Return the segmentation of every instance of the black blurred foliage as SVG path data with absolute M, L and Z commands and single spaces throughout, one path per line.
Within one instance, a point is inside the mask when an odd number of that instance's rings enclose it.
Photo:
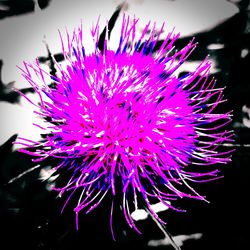
M 2 19 L 8 17 L 19 15 L 31 12 L 33 12 L 35 7 L 35 4 L 33 0 L 0 0 L 0 19 Z M 48 7 L 50 0 L 37 0 L 37 3 L 40 8 L 43 9 L 47 7 Z
M 250 207 L 245 200 L 248 196 L 250 172 L 249 168 L 250 156 L 249 148 L 250 140 L 250 129 L 242 124 L 243 115 L 242 110 L 243 105 L 250 108 L 250 94 L 249 73 L 250 41 L 249 0 L 236 1 L 230 0 L 239 7 L 240 12 L 211 30 L 207 30 L 194 35 L 200 44 L 187 61 L 191 62 L 204 59 L 207 54 L 216 61 L 218 71 L 213 75 L 221 86 L 226 86 L 225 94 L 228 101 L 224 106 L 225 110 L 233 110 L 233 120 L 232 127 L 235 131 L 235 145 L 238 145 L 234 154 L 232 163 L 223 168 L 225 178 L 209 184 L 199 185 L 200 194 L 206 194 L 211 203 L 206 204 L 195 201 L 183 201 L 181 206 L 187 208 L 189 212 L 176 214 L 174 211 L 160 214 L 168 222 L 167 228 L 174 235 L 200 232 L 204 235 L 198 242 L 188 241 L 181 249 L 211 249 L 215 250 L 224 249 L 249 249 L 247 240 L 249 236 L 247 232 Z M 50 191 L 50 186 L 53 182 L 40 180 L 41 169 L 46 169 L 54 164 L 52 158 L 38 167 L 31 161 L 30 157 L 12 150 L 12 144 L 18 135 L 14 135 L 0 147 L 0 225 L 1 229 L 0 238 L 0 249 L 23 249 L 56 250 L 80 248 L 85 249 L 93 249 L 104 246 L 110 249 L 129 249 L 127 248 L 148 249 L 147 243 L 150 239 L 163 238 L 159 229 L 150 219 L 137 223 L 144 235 L 140 236 L 128 229 L 119 211 L 115 211 L 114 227 L 117 241 L 113 242 L 109 229 L 109 220 L 110 206 L 104 204 L 91 214 L 80 216 L 80 230 L 76 231 L 74 222 L 75 218 L 72 209 L 67 208 L 63 215 L 59 212 L 63 204 L 63 200 L 57 197 L 55 193 Z M 6 0 L 0 2 L 0 19 L 22 14 L 34 11 L 34 0 Z M 3 83 L 1 79 L 1 72 L 4 62 L 0 61 L 0 102 L 19 103 L 20 96 L 11 89 L 15 82 Z M 48 46 L 48 55 L 39 57 L 40 63 L 47 63 L 51 69 L 51 75 L 56 73 Z M 181 49 L 191 38 L 190 36 L 177 40 L 176 47 Z M 119 13 L 119 8 L 111 18 L 109 24 L 110 33 Z M 49 6 L 49 0 L 38 0 L 38 4 L 41 9 Z M 59 62 L 63 60 L 62 54 L 54 55 Z M 32 92 L 32 88 L 20 90 L 24 93 Z M 101 35 L 99 45 L 100 50 L 102 48 Z M 215 47 L 209 45 L 218 44 L 223 46 Z M 243 56 L 243 51 L 249 52 Z M 107 33 L 104 29 L 103 34 Z M 180 72 L 184 74 L 188 72 Z
M 6 84 L 2 82 L 2 77 L 1 73 L 2 73 L 3 62 L 4 61 L 0 60 L 0 101 L 5 101 L 11 103 L 19 103 L 20 101 L 20 94 L 19 94 L 15 91 L 13 89 L 15 82 L 16 81 L 13 81 L 9 83 Z M 20 89 L 19 91 L 24 94 L 29 93 L 34 93 L 34 89 L 31 87 L 29 88 Z

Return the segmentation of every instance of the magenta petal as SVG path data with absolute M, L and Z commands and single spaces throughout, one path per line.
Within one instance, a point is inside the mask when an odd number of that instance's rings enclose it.
M 93 53 L 85 51 L 82 36 L 82 26 L 73 33 L 72 38 L 67 32 L 67 43 L 65 44 L 61 35 L 62 47 L 67 67 L 57 64 L 57 76 L 51 76 L 41 68 L 38 62 L 32 64 L 25 62 L 21 73 L 34 89 L 40 99 L 40 106 L 35 104 L 26 97 L 36 109 L 35 113 L 44 120 L 43 125 L 33 124 L 43 132 L 48 131 L 45 141 L 37 142 L 19 137 L 16 142 L 26 147 L 20 151 L 34 156 L 36 161 L 44 161 L 48 156 L 61 159 L 60 165 L 54 167 L 59 177 L 62 171 L 68 170 L 68 180 L 65 185 L 54 189 L 62 195 L 68 195 L 67 204 L 72 195 L 80 194 L 75 208 L 77 225 L 79 211 L 88 213 L 104 202 L 106 194 L 114 196 L 120 195 L 119 189 L 123 194 L 121 205 L 128 225 L 139 232 L 131 216 L 131 212 L 137 208 L 139 198 L 144 200 L 144 205 L 154 218 L 161 223 L 164 223 L 151 207 L 151 203 L 160 202 L 177 211 L 182 211 L 170 202 L 183 197 L 206 200 L 190 186 L 190 182 L 202 182 L 219 178 L 218 171 L 207 167 L 219 163 L 226 163 L 230 161 L 231 151 L 219 148 L 221 144 L 232 141 L 232 132 L 225 129 L 230 120 L 230 113 L 218 114 L 216 110 L 223 101 L 223 89 L 216 87 L 216 82 L 208 79 L 211 64 L 206 58 L 195 71 L 184 77 L 180 78 L 174 74 L 197 45 L 192 40 L 182 49 L 176 52 L 173 46 L 178 37 L 172 31 L 155 53 L 154 48 L 163 30 L 163 24 L 157 37 L 155 27 L 151 29 L 150 23 L 145 27 L 139 40 L 135 40 L 136 27 L 137 21 L 124 17 L 118 48 L 114 51 L 109 49 L 108 38 L 104 44 L 104 48 L 102 52 L 97 48 L 99 29 L 98 23 L 91 31 L 96 48 Z M 54 87 L 50 87 L 50 83 L 45 80 L 48 75 L 54 82 Z M 32 78 L 35 73 L 40 82 Z M 110 218 L 110 226 L 114 222 Z M 145 38 L 149 32 L 149 39 Z M 113 202 L 111 216 L 113 212 Z

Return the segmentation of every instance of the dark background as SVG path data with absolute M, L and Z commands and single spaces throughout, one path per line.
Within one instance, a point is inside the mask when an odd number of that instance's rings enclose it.
M 235 148 L 231 163 L 220 167 L 225 178 L 197 186 L 199 193 L 204 194 L 210 202 L 209 204 L 197 201 L 183 201 L 181 206 L 187 208 L 188 213 L 179 213 L 168 211 L 159 214 L 167 221 L 167 229 L 173 235 L 202 233 L 202 239 L 185 241 L 181 249 L 249 249 L 248 239 L 250 216 L 249 196 L 250 160 L 250 126 L 242 121 L 250 121 L 249 49 L 250 44 L 249 27 L 249 0 L 232 1 L 239 9 L 238 13 L 212 28 L 208 27 L 194 35 L 199 43 L 198 47 L 189 59 L 189 62 L 202 60 L 208 53 L 215 60 L 217 70 L 214 76 L 220 82 L 226 84 L 225 96 L 228 101 L 224 106 L 225 110 L 233 110 L 233 121 L 231 125 L 235 132 L 235 140 L 234 145 L 223 145 L 226 147 Z M 92 249 L 104 247 L 108 249 L 151 249 L 147 245 L 148 241 L 154 239 L 160 239 L 164 237 L 157 225 L 149 219 L 137 223 L 144 235 L 138 235 L 127 227 L 119 213 L 114 215 L 116 238 L 116 243 L 112 240 L 109 228 L 109 219 L 110 207 L 103 204 L 91 214 L 80 216 L 80 229 L 76 232 L 74 212 L 69 207 L 61 216 L 60 211 L 63 202 L 49 189 L 54 180 L 40 181 L 41 168 L 47 169 L 54 162 L 47 162 L 40 168 L 35 169 L 13 180 L 17 176 L 34 167 L 29 156 L 13 151 L 12 143 L 16 137 L 14 133 L 0 148 L 0 249 L 37 249 L 41 250 L 82 249 Z M 23 16 L 34 11 L 34 2 L 30 0 L 7 0 L 0 3 L 7 8 L 0 8 L 0 21 L 13 16 Z M 20 101 L 18 94 L 12 91 L 9 83 L 2 82 L 1 77 L 3 62 L 0 54 L 0 101 L 17 105 Z M 49 8 L 50 4 L 53 0 L 39 0 L 38 4 L 41 9 Z M 177 48 L 185 45 L 192 38 L 187 36 L 182 38 L 176 43 Z M 48 55 L 37 55 L 42 63 L 47 63 L 53 69 Z M 159 246 L 158 249 L 172 249 L 172 246 Z M 32 89 L 28 88 L 21 91 L 28 94 Z M 55 55 L 59 61 L 63 59 L 61 54 Z M 1 115 L 1 122 L 5 119 L 5 115 Z M 221 46 L 208 46 L 212 44 L 220 44 Z M 249 113 L 245 112 L 249 107 Z M 5 113 L 1 109 L 1 114 Z

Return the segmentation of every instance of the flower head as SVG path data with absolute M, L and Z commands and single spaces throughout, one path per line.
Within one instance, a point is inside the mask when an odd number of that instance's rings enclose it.
M 108 192 L 113 196 L 122 195 L 122 209 L 128 224 L 138 230 L 131 216 L 131 209 L 138 209 L 138 199 L 143 200 L 146 208 L 159 222 L 163 222 L 153 210 L 151 204 L 158 201 L 173 209 L 180 210 L 172 205 L 172 201 L 181 197 L 185 197 L 205 200 L 190 186 L 190 182 L 208 181 L 217 177 L 218 171 L 207 167 L 219 163 L 227 163 L 230 159 L 230 151 L 217 150 L 221 143 L 231 141 L 232 132 L 224 129 L 230 121 L 230 113 L 217 113 L 217 107 L 223 100 L 223 88 L 216 87 L 215 79 L 209 78 L 210 62 L 206 58 L 195 71 L 179 78 L 175 71 L 183 64 L 196 45 L 192 39 L 181 51 L 174 48 L 174 44 L 179 35 L 171 31 L 162 43 L 159 38 L 162 34 L 164 25 L 157 32 L 154 24 L 152 28 L 149 21 L 139 39 L 135 39 L 137 20 L 124 17 L 118 46 L 116 50 L 111 50 L 106 36 L 102 50 L 98 47 L 99 37 L 99 23 L 91 31 L 95 46 L 94 51 L 90 52 L 85 51 L 81 26 L 76 30 L 71 39 L 69 33 L 67 43 L 63 42 L 61 35 L 63 53 L 65 58 L 66 66 L 55 62 L 57 70 L 56 76 L 50 76 L 37 62 L 33 64 L 25 63 L 24 76 L 34 89 L 40 98 L 40 105 L 33 104 L 39 109 L 35 112 L 43 119 L 43 125 L 38 125 L 46 135 L 44 140 L 37 142 L 19 137 L 18 143 L 23 143 L 30 148 L 20 150 L 36 157 L 35 161 L 42 161 L 49 157 L 60 158 L 60 164 L 54 167 L 57 174 L 67 172 L 68 178 L 64 186 L 55 188 L 61 195 L 68 194 L 69 198 L 80 191 L 79 199 L 74 209 L 77 215 L 81 211 L 90 212 L 102 202 Z M 48 75 L 54 81 L 52 86 L 47 79 Z M 39 80 L 33 78 L 34 73 Z

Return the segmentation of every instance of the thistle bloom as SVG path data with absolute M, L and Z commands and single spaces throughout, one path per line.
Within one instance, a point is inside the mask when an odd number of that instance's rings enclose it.
M 219 114 L 217 106 L 223 101 L 223 88 L 217 87 L 214 79 L 209 78 L 210 63 L 207 58 L 192 72 L 179 78 L 175 71 L 181 66 L 197 45 L 192 39 L 182 50 L 176 50 L 173 45 L 180 35 L 170 32 L 162 43 L 160 39 L 164 25 L 158 31 L 149 21 L 138 39 L 136 39 L 136 28 L 138 20 L 123 16 L 119 45 L 115 51 L 110 49 L 107 34 L 102 51 L 98 46 L 99 38 L 99 24 L 92 28 L 91 32 L 95 46 L 93 51 L 85 52 L 81 26 L 73 32 L 72 38 L 67 32 L 67 42 L 65 43 L 60 33 L 66 66 L 56 62 L 57 76 L 52 76 L 42 68 L 37 61 L 32 64 L 24 62 L 23 76 L 32 86 L 40 99 L 38 106 L 28 98 L 36 107 L 35 114 L 42 118 L 44 124 L 36 124 L 45 135 L 43 140 L 37 142 L 19 137 L 17 142 L 26 146 L 22 151 L 35 157 L 34 161 L 42 161 L 49 157 L 57 158 L 61 161 L 54 169 L 58 175 L 66 172 L 68 177 L 63 186 L 54 188 L 62 195 L 68 195 L 67 203 L 74 194 L 80 196 L 74 209 L 78 223 L 78 212 L 83 211 L 88 213 L 99 205 L 108 193 L 113 197 L 122 196 L 122 209 L 128 225 L 139 232 L 130 214 L 143 202 L 145 207 L 158 222 L 164 223 L 151 207 L 151 203 L 160 202 L 173 209 L 180 211 L 173 204 L 176 199 L 184 197 L 206 200 L 190 186 L 190 183 L 207 181 L 218 177 L 219 170 L 209 167 L 219 163 L 225 164 L 230 161 L 231 151 L 219 148 L 222 143 L 232 141 L 232 132 L 225 129 L 230 120 L 230 113 Z

